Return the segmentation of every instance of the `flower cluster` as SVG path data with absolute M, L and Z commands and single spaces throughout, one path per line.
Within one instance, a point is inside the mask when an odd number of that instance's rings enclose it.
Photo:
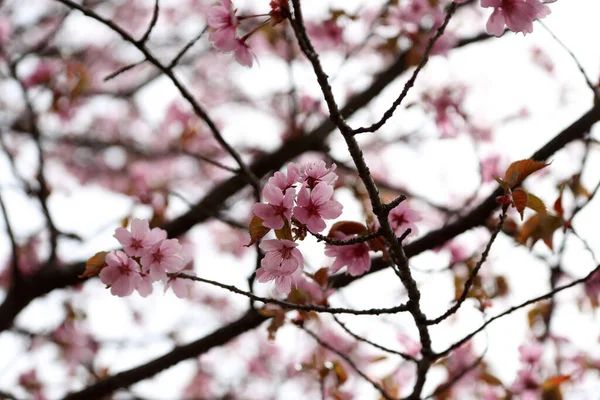
M 277 172 L 268 181 L 263 190 L 262 194 L 266 203 L 256 203 L 253 207 L 253 214 L 262 220 L 262 225 L 267 228 L 278 230 L 287 230 L 289 239 L 273 240 L 265 240 L 259 246 L 266 253 L 256 274 L 259 282 L 275 281 L 277 291 L 287 293 L 294 286 L 302 270 L 303 259 L 300 251 L 296 248 L 298 244 L 291 240 L 291 225 L 298 226 L 297 231 L 309 231 L 315 233 L 322 232 L 326 226 L 325 220 L 337 218 L 342 214 L 342 205 L 333 198 L 334 184 L 337 179 L 335 172 L 335 164 L 328 169 L 325 162 L 308 163 L 302 168 L 299 164 L 293 163 L 288 164 L 286 173 Z M 298 234 L 296 240 L 302 237 Z
M 548 0 L 544 1 L 536 0 L 481 0 L 481 6 L 495 8 L 489 19 L 486 26 L 488 32 L 499 37 L 503 34 L 505 26 L 512 31 L 517 32 L 521 32 L 525 35 L 533 32 L 533 20 L 544 18 L 551 13 L 550 8 L 543 3 L 549 3 L 557 1 L 555 0 Z
M 335 172 L 335 163 L 329 170 L 323 161 L 306 165 L 303 172 L 298 164 L 290 163 L 287 169 L 287 174 L 278 171 L 269 179 L 262 192 L 263 196 L 267 203 L 258 203 L 253 206 L 254 215 L 262 219 L 265 227 L 278 230 L 290 225 L 292 216 L 310 231 L 314 233 L 322 232 L 326 226 L 325 220 L 338 218 L 342 212 L 342 204 L 332 199 L 334 190 L 333 185 L 337 179 Z
M 182 247 L 177 239 L 167 239 L 166 231 L 159 228 L 150 229 L 148 220 L 133 219 L 130 231 L 122 227 L 116 229 L 114 236 L 123 247 L 123 251 L 112 251 L 105 255 L 105 264 L 99 274 L 101 281 L 109 287 L 112 294 L 121 297 L 131 295 L 135 289 L 143 297 L 148 296 L 153 290 L 152 283 L 158 281 L 168 282 L 172 286 L 171 279 L 167 274 L 181 272 L 185 267 L 185 260 L 182 254 Z M 179 287 L 175 294 L 181 297 L 186 291 Z

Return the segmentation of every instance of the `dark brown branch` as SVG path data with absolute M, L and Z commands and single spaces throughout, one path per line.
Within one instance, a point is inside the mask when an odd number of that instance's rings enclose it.
M 126 388 L 133 384 L 156 374 L 186 359 L 200 355 L 215 347 L 221 346 L 243 333 L 258 327 L 266 318 L 251 310 L 237 320 L 222 327 L 201 339 L 185 345 L 176 347 L 165 355 L 140 366 L 114 375 L 99 381 L 80 391 L 68 395 L 62 400 L 80 400 L 101 399 L 117 390 Z
M 139 41 L 139 43 L 143 45 L 149 38 L 151 33 L 157 22 L 159 14 L 159 0 L 155 0 L 155 3 L 151 20 L 148 27 L 146 31 L 142 37 Z

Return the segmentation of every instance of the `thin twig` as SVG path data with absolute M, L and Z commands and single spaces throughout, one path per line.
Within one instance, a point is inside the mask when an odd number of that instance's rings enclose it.
M 18 247 L 14 233 L 9 218 L 7 208 L 0 192 L 0 205 L 6 226 L 6 230 L 11 244 L 12 258 L 12 280 L 13 284 L 19 281 L 22 277 L 19 267 Z
M 167 68 L 170 69 L 174 68 L 189 49 L 203 36 L 208 29 L 208 25 L 206 25 L 200 33 L 186 44 L 173 59 L 169 64 Z
M 145 59 L 143 60 L 129 64 L 120 68 L 113 72 L 103 78 L 103 81 L 106 82 L 116 77 L 121 74 L 134 68 L 146 62 L 147 60 Z
M 486 261 L 492 246 L 503 226 L 506 215 L 506 209 L 503 210 L 498 223 L 491 236 L 479 260 L 471 272 L 465 284 L 462 292 L 456 303 L 443 314 L 435 319 L 425 321 L 429 325 L 434 325 L 443 321 L 455 313 L 461 306 L 467 298 L 471 288 L 480 269 L 484 263 Z
M 547 26 L 547 25 L 540 20 L 538 21 L 542 26 L 561 47 L 568 53 L 575 63 L 585 80 L 587 85 L 592 91 L 596 102 L 600 102 L 600 95 L 597 87 L 593 84 L 588 76 L 579 60 L 566 44 L 559 39 Z
M 363 342 L 383 351 L 390 354 L 398 355 L 405 359 L 413 362 L 417 362 L 416 358 L 406 353 L 394 350 L 388 348 L 371 341 L 365 338 L 360 336 L 352 331 L 342 322 L 334 315 L 332 315 L 336 323 L 346 332 L 358 341 Z
M 155 4 L 154 6 L 152 18 L 146 31 L 142 37 L 139 41 L 139 43 L 143 45 L 148 40 L 151 33 L 157 22 L 159 14 L 159 0 L 155 0 Z
M 168 275 L 173 278 L 182 278 L 205 283 L 225 289 L 231 292 L 245 296 L 255 301 L 259 301 L 264 303 L 277 305 L 285 309 L 305 311 L 312 311 L 333 314 L 371 315 L 394 314 L 407 311 L 407 305 L 401 305 L 390 308 L 376 308 L 360 310 L 356 310 L 344 308 L 338 308 L 322 306 L 298 304 L 271 298 L 262 297 L 240 289 L 234 286 L 225 284 L 207 279 L 182 273 L 173 273 Z
M 396 400 L 386 392 L 385 389 L 375 382 L 359 369 L 353 361 L 349 357 L 338 350 L 328 343 L 322 340 L 320 337 L 310 330 L 300 325 L 297 325 L 298 328 L 305 332 L 310 336 L 321 346 L 334 353 L 341 358 L 359 375 L 368 382 L 387 400 Z
M 438 359 L 447 355 L 451 352 L 465 343 L 487 327 L 491 323 L 503 317 L 527 306 L 538 302 L 542 300 L 546 300 L 551 298 L 560 292 L 587 281 L 596 273 L 600 271 L 600 265 L 599 265 L 584 277 L 573 281 L 565 285 L 559 286 L 543 295 L 533 298 L 510 308 L 499 314 L 491 318 L 484 323 L 477 329 L 466 336 L 462 339 L 456 342 L 443 351 L 435 354 L 433 358 Z
M 330 245 L 339 246 L 347 246 L 362 243 L 364 243 L 379 237 L 382 235 L 381 228 L 376 231 L 363 236 L 359 236 L 353 237 L 349 239 L 339 240 L 333 239 L 327 236 L 322 235 L 318 233 L 314 233 L 310 231 L 308 232 L 319 240 L 317 241 L 323 241 Z
M 151 63 L 170 79 L 180 93 L 189 103 L 192 107 L 194 111 L 207 125 L 215 138 L 227 152 L 237 163 L 249 183 L 258 191 L 260 187 L 260 183 L 258 179 L 244 162 L 238 153 L 224 138 L 214 122 L 200 105 L 189 91 L 180 81 L 175 75 L 172 69 L 163 65 L 143 44 L 136 40 L 128 33 L 112 21 L 102 17 L 93 11 L 76 3 L 71 0 L 55 0 L 70 8 L 77 9 L 85 15 L 103 24 L 117 33 L 126 41 L 135 46 L 146 58 Z
M 426 49 L 420 61 L 409 80 L 406 83 L 400 95 L 393 103 L 391 107 L 387 110 L 379 121 L 367 127 L 363 127 L 353 130 L 354 135 L 367 132 L 375 132 L 385 124 L 388 119 L 392 117 L 396 109 L 399 107 L 411 88 L 413 87 L 420 72 L 427 62 L 428 62 L 431 51 L 435 43 L 443 34 L 452 16 L 457 8 L 457 2 L 452 2 L 449 6 L 444 21 L 437 31 L 435 35 L 429 39 Z

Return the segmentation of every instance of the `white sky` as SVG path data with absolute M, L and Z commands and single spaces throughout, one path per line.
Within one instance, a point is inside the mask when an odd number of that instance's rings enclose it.
M 469 111 L 484 122 L 497 126 L 493 147 L 482 146 L 483 153 L 495 150 L 506 152 L 510 161 L 526 157 L 591 107 L 591 95 L 574 63 L 540 25 L 536 24 L 534 33 L 526 37 L 514 35 L 457 50 L 448 59 L 435 56 L 424 70 L 412 95 L 451 81 L 467 83 L 473 87 L 467 102 Z M 195 308 L 158 288 L 147 300 L 134 296 L 125 300 L 113 297 L 97 281 L 87 283 L 76 296 L 79 304 L 87 310 L 91 330 L 101 338 L 117 341 L 127 337 L 144 343 L 136 349 L 115 349 L 102 352 L 98 362 L 108 364 L 112 373 L 130 368 L 167 352 L 171 346 L 165 342 L 147 345 L 149 338 L 163 334 L 173 326 L 184 323 L 183 340 L 192 340 L 222 325 L 213 313 Z M 473 161 L 461 156 L 473 150 L 465 139 L 434 144 L 430 141 L 415 150 L 389 149 L 380 156 L 390 167 L 394 180 L 429 198 L 445 201 L 450 196 L 466 196 L 478 186 Z M 80 260 L 100 250 L 116 248 L 117 243 L 111 236 L 118 219 L 129 212 L 131 202 L 123 196 L 110 195 L 97 188 L 81 189 L 72 184 L 73 192 L 54 194 L 51 203 L 52 212 L 60 226 L 83 233 L 104 232 L 86 245 L 64 245 L 67 260 Z M 596 0 L 560 0 L 551 5 L 552 14 L 543 21 L 576 55 L 594 82 L 600 74 L 600 53 L 595 38 L 600 37 L 600 3 Z M 547 291 L 547 268 L 534 262 L 510 241 L 500 237 L 491 253 L 492 269 L 506 273 L 514 293 L 509 302 L 497 302 L 490 314 Z M 511 383 L 518 367 L 517 346 L 521 344 L 526 333 L 525 312 L 519 312 L 491 325 L 475 342 L 481 351 L 489 343 L 486 359 L 500 378 Z M 242 287 L 255 262 L 251 252 L 241 262 L 219 252 L 208 229 L 196 228 L 190 234 L 196 244 L 197 272 L 201 276 Z M 598 314 L 580 313 L 574 303 L 576 289 L 560 296 L 564 302 L 558 313 L 561 323 L 553 325 L 557 332 L 570 337 L 583 349 L 598 352 Z M 0 387 L 5 389 L 18 373 L 37 363 L 41 365 L 54 357 L 48 348 L 33 357 L 22 357 L 25 343 L 8 333 L 0 336 Z M 4 158 L 0 162 L 0 181 L 13 223 L 20 235 L 37 230 L 43 223 L 35 203 L 5 187 L 14 184 Z M 376 274 L 344 290 L 344 299 L 359 308 L 389 305 L 399 288 L 390 284 L 390 271 Z M 234 143 L 246 143 L 248 125 L 272 149 L 277 130 L 269 116 L 247 115 L 231 120 L 228 109 L 218 107 L 213 114 L 228 123 L 224 134 Z M 135 392 L 148 399 L 174 399 L 172 388 L 187 380 L 194 366 L 187 361 L 158 375 L 155 379 L 135 386 Z M 17 324 L 35 329 L 50 326 L 60 321 L 63 293 L 53 293 L 42 300 L 37 300 L 18 316 Z M 272 78 L 282 71 L 280 66 L 259 55 L 260 66 L 249 70 L 239 69 L 238 80 L 257 96 L 279 86 Z M 416 277 L 424 282 L 422 288 L 425 309 L 431 317 L 440 313 L 454 293 L 448 280 L 416 273 Z M 460 314 L 464 318 L 458 327 L 432 330 L 436 350 L 480 325 L 481 317 L 466 304 Z M 600 238 L 597 232 L 599 205 L 597 200 L 575 219 L 575 229 L 599 252 Z M 140 100 L 149 115 L 159 116 L 175 93 L 163 81 L 146 91 Z M 382 344 L 395 345 L 388 326 L 372 318 L 346 319 L 355 330 L 371 335 Z M 572 173 L 580 151 L 575 147 L 553 157 L 552 174 L 565 177 Z M 557 64 L 554 78 L 530 64 L 529 50 L 534 46 L 541 46 Z M 574 250 L 566 259 L 566 267 L 580 277 L 594 266 L 585 252 Z M 417 269 L 436 269 L 446 264 L 447 257 L 429 252 L 410 260 Z M 390 103 L 404 83 L 404 78 L 392 85 L 370 105 L 377 115 Z M 319 266 L 323 264 L 321 245 L 302 243 L 301 248 L 309 264 Z M 600 179 L 600 159 L 591 157 L 583 182 L 589 189 Z M 387 123 L 385 133 L 396 134 L 412 121 L 401 111 Z M 319 93 L 311 72 L 299 68 L 295 71 L 306 92 Z M 500 120 L 525 106 L 531 111 L 531 118 L 515 123 L 500 124 Z M 370 69 L 357 61 L 339 76 L 337 91 L 349 82 L 355 71 Z M 535 193 L 551 204 L 557 192 L 551 185 L 538 180 Z M 54 391 L 64 385 L 49 365 L 40 369 L 42 378 L 51 379 Z M 130 304 L 144 315 L 143 331 L 132 324 L 131 314 L 122 303 Z M 319 15 L 326 7 L 327 2 L 311 2 L 304 17 Z M 333 76 L 339 63 L 333 57 L 323 56 L 324 68 Z M 278 339 L 283 344 L 296 338 L 294 329 L 284 329 Z M 351 205 L 345 208 L 343 219 L 360 218 L 357 209 Z M 330 1 L 336 7 L 351 9 L 360 1 Z M 174 199 L 170 215 L 175 216 L 184 211 L 186 206 Z M 242 311 L 247 303 L 244 298 L 228 296 Z M 600 393 L 600 381 L 595 381 L 586 389 L 587 393 Z M 2 237 L 0 254 L 8 254 L 9 242 Z M 565 101 L 560 103 L 556 94 L 561 87 L 565 87 Z M 349 120 L 354 127 L 364 121 L 364 115 Z M 466 234 L 464 241 L 482 243 L 472 234 Z M 419 226 L 422 233 L 437 227 L 432 224 Z M 429 393 L 436 384 L 432 378 L 423 393 Z M 221 292 L 202 286 L 199 290 L 215 293 Z M 139 216 L 147 215 L 147 210 L 135 209 Z M 491 187 L 482 189 L 481 197 L 487 195 Z M 414 334 L 414 328 L 407 324 L 407 333 Z M 338 150 L 339 157 L 347 159 L 343 150 Z M 339 193 L 341 202 L 349 197 Z M 560 243 L 560 235 L 556 234 L 555 243 Z M 574 398 L 586 398 L 582 392 Z M 599 137 L 597 127 L 593 136 Z M 539 244 L 535 249 L 544 252 Z

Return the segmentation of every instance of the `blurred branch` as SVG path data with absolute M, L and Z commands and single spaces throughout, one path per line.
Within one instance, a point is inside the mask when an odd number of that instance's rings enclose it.
M 321 339 L 318 335 L 301 325 L 295 325 L 300 329 L 305 332 L 310 336 L 322 347 L 334 353 L 341 358 L 359 375 L 374 387 L 381 395 L 381 396 L 387 400 L 396 400 L 386 392 L 385 389 L 378 384 L 370 378 L 363 372 L 356 365 L 348 356 L 336 349 L 330 344 Z
M 484 323 L 477 329 L 466 336 L 462 339 L 454 343 L 445 350 L 434 355 L 435 359 L 438 359 L 448 355 L 451 352 L 464 344 L 486 328 L 491 323 L 505 316 L 523 308 L 543 300 L 547 300 L 550 299 L 560 292 L 585 282 L 592 278 L 592 276 L 600 270 L 600 264 L 584 277 L 573 281 L 565 285 L 559 286 L 543 295 L 531 299 L 510 308 L 499 314 L 491 318 Z

